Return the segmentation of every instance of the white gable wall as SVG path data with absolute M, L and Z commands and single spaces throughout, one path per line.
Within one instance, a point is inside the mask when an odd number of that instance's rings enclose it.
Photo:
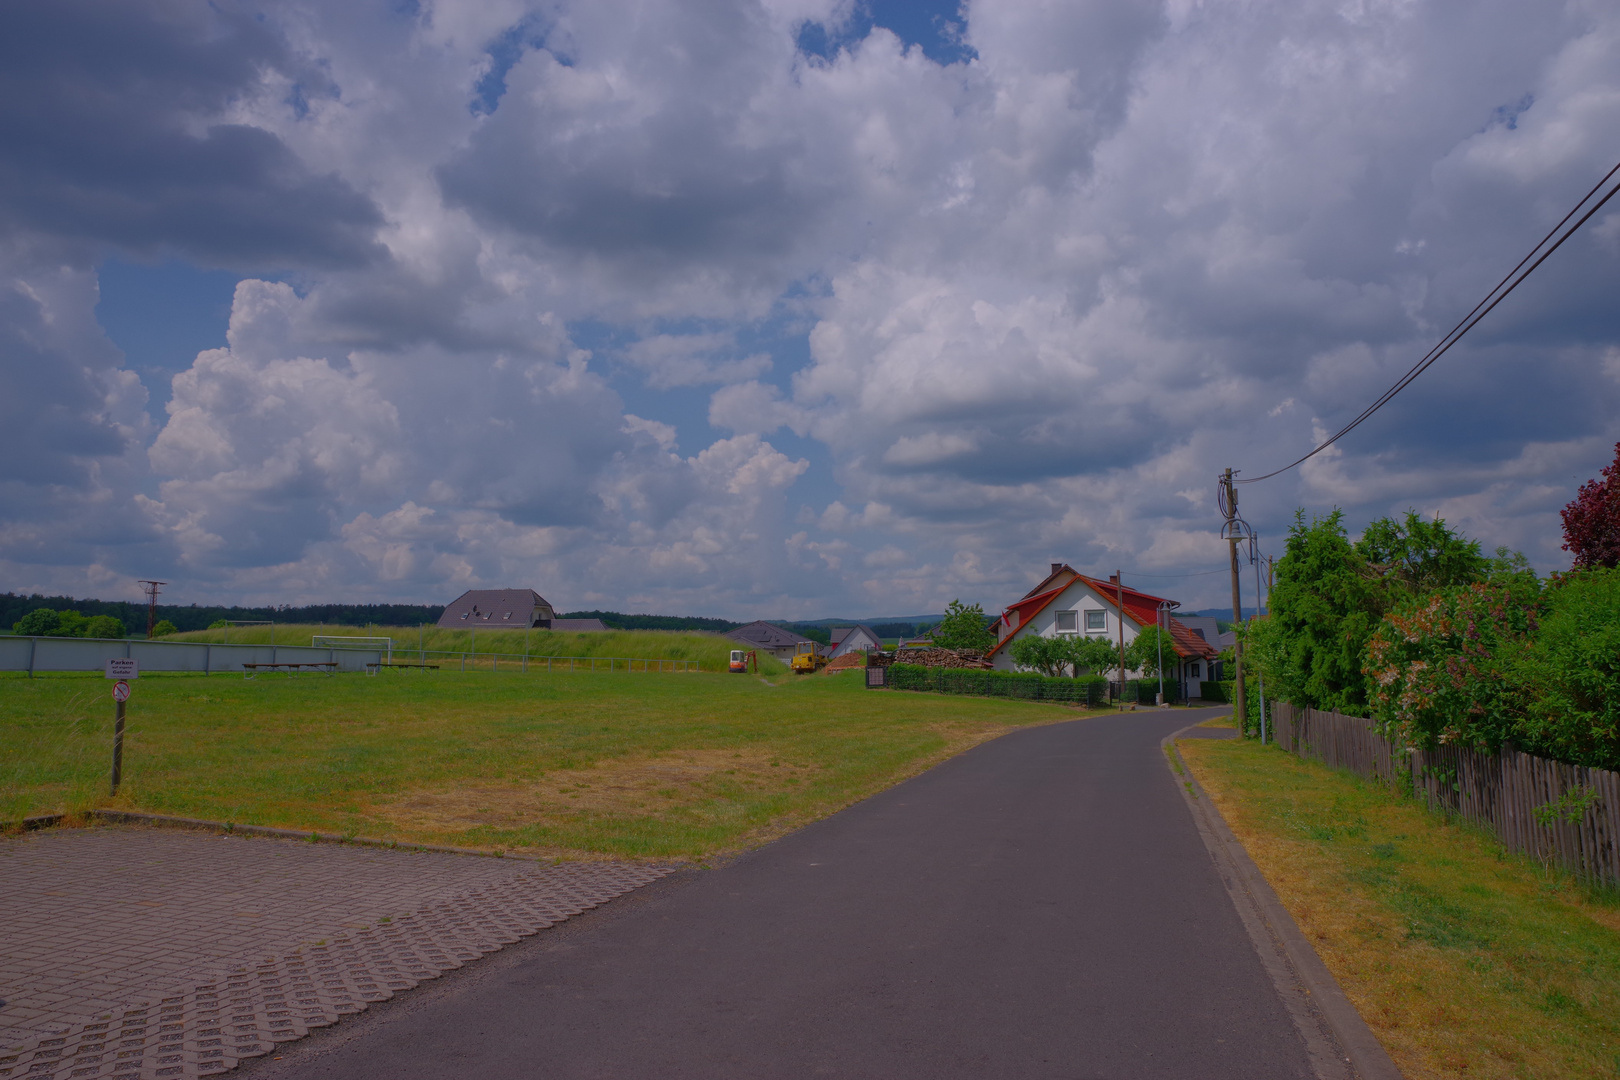
M 881 650 L 881 641 L 874 639 L 859 627 L 855 627 L 843 638 L 832 652 L 831 657 L 836 658 L 854 651 L 860 651 Z
M 1045 637 L 1061 636 L 1101 637 L 1117 648 L 1120 640 L 1120 621 L 1113 602 L 1104 600 L 1091 587 L 1080 580 L 1075 580 L 1061 594 L 1015 633 L 1014 639 L 1034 634 Z M 993 661 L 994 669 L 1008 671 L 1019 670 L 1011 657 L 1012 642 L 997 652 Z M 1139 629 L 1134 621 L 1128 617 L 1124 621 L 1124 642 L 1127 647 L 1134 641 Z M 1059 630 L 1059 612 L 1073 613 L 1075 630 Z M 1101 613 L 1102 629 L 1088 629 L 1087 611 Z M 1128 671 L 1128 677 L 1140 674 Z

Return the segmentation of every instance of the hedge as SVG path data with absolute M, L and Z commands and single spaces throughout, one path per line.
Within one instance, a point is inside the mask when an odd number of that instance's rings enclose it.
M 1101 704 L 1107 692 L 1107 679 L 1103 676 L 1086 676 L 1078 678 L 1055 678 L 1032 673 L 1020 673 L 978 669 L 937 668 L 906 664 L 889 665 L 887 680 L 889 687 L 898 689 L 1050 701 L 1079 702 L 1092 706 Z

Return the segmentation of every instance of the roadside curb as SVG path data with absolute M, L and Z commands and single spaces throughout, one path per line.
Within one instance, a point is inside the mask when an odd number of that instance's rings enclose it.
M 410 852 L 427 852 L 499 858 L 545 863 L 556 863 L 564 860 L 492 850 L 406 842 L 305 830 L 297 830 L 132 811 L 106 810 L 88 810 L 82 816 L 90 824 L 134 824 L 217 832 L 232 835 L 260 836 L 314 842 L 354 845 Z M 67 818 L 66 814 L 50 814 L 0 824 L 0 832 L 31 832 L 59 826 Z
M 1403 1075 L 1329 971 L 1182 758 L 1175 741 L 1194 729 L 1194 724 L 1166 736 L 1159 744 L 1171 769 L 1182 774 L 1176 777 L 1182 793 L 1256 948 L 1300 1028 L 1321 1077 L 1341 1076 L 1344 1064 L 1358 1080 L 1405 1080 Z M 1319 1035 L 1313 1039 L 1312 1018 L 1322 1020 L 1332 1038 L 1336 1070 L 1324 1071 L 1328 1047 Z M 1265 961 L 1280 954 L 1306 1002 L 1299 1002 L 1276 965 Z

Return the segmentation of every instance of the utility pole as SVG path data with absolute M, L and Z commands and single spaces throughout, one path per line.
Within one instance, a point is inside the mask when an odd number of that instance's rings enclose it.
M 1242 536 L 1232 469 L 1227 467 L 1221 477 L 1221 501 L 1226 520 L 1223 531 L 1229 543 L 1233 611 L 1235 687 L 1234 719 L 1239 738 L 1244 737 L 1246 721 L 1246 696 L 1243 677 L 1243 654 L 1241 600 L 1238 546 Z
M 142 580 L 138 582 L 144 586 L 143 590 L 148 599 L 148 618 L 147 639 L 154 638 L 156 600 L 160 590 L 167 582 L 148 580 Z
M 1122 574 L 1122 570 L 1116 572 L 1113 578 L 1116 587 L 1119 630 L 1119 700 L 1123 709 L 1126 677 L 1126 664 L 1124 634 L 1124 616 Z

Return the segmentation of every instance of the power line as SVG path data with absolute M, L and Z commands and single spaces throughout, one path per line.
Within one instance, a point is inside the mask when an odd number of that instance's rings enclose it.
M 1543 253 L 1543 248 L 1620 169 L 1618 162 L 1467 315 L 1399 380 L 1349 423 L 1308 453 L 1288 465 L 1260 476 L 1233 480 L 1241 484 L 1254 483 L 1283 473 L 1303 463 L 1329 447 L 1369 418 L 1441 357 L 1476 324 L 1513 291 L 1620 190 L 1620 184 L 1611 189 Z
M 1227 568 L 1223 567 L 1217 569 L 1176 574 L 1153 574 L 1134 571 L 1122 571 L 1129 576 L 1156 579 L 1178 579 L 1195 577 L 1227 572 Z

